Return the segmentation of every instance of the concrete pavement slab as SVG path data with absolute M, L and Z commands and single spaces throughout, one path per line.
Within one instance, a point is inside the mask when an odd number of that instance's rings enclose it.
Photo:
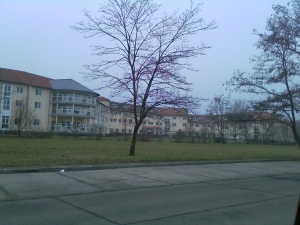
M 1 189 L 10 194 L 9 195 L 5 195 L 5 199 L 20 199 L 29 198 L 46 197 L 63 195 L 70 194 L 74 194 L 90 192 L 95 192 L 100 191 L 99 189 L 85 184 L 74 180 L 75 179 L 68 178 L 56 173 L 52 173 L 39 173 L 17 174 L 0 174 L 0 185 Z
M 281 197 L 281 195 L 263 192 L 259 192 L 255 191 L 204 183 L 181 185 L 176 185 L 160 187 L 112 192 L 107 192 L 70 196 L 63 196 L 58 198 L 68 203 L 103 216 L 120 224 L 137 223 L 142 221 L 155 219 L 182 214 L 238 205 L 243 204 L 247 204 L 259 201 Z
M 225 172 L 228 171 L 234 172 L 233 171 L 244 174 L 244 178 L 245 177 L 266 176 L 274 174 L 278 174 L 279 173 L 271 170 L 270 172 L 268 169 L 265 169 L 269 167 L 267 165 L 265 168 L 259 167 L 257 167 L 251 163 L 245 163 L 244 165 L 241 163 L 235 163 L 237 164 L 228 165 L 222 164 L 224 165 L 217 165 L 214 167 L 212 168 L 216 168 L 225 171 Z M 207 167 L 212 167 L 208 165 L 207 165 Z
M 167 184 L 177 184 L 192 183 L 199 182 L 202 180 L 208 180 L 206 179 L 208 178 L 204 177 L 202 179 L 198 176 L 196 176 L 193 174 L 189 174 L 187 173 L 183 174 L 173 170 L 173 168 L 165 167 L 151 167 L 147 168 L 134 168 L 124 169 L 122 170 L 124 173 L 133 174 L 140 177 L 146 178 L 150 180 L 153 180 Z
M 198 173 L 199 175 L 201 174 L 206 177 L 211 179 L 206 179 L 209 180 L 220 180 L 235 179 L 242 178 L 253 177 L 253 174 L 246 174 L 241 172 L 237 170 L 230 170 L 230 169 L 226 167 L 226 169 L 225 169 L 221 167 L 217 167 L 220 165 L 216 165 L 216 167 L 207 165 L 201 165 L 197 167 L 182 166 L 182 167 L 171 168 L 169 169 L 177 170 L 179 170 L 178 171 L 182 169 L 186 172 L 193 170 L 192 172 L 193 174 Z
M 183 166 L 169 167 L 169 169 L 181 174 L 189 174 L 195 176 L 204 181 L 208 181 L 218 179 L 225 179 L 244 178 L 256 176 L 253 174 L 258 174 L 254 172 L 252 173 L 247 173 L 243 171 L 232 169 L 225 167 L 227 169 L 225 170 L 221 168 L 210 167 L 207 165 L 200 165 L 196 167 L 195 166 L 185 165 L 187 166 Z M 259 172 L 258 170 L 255 172 Z
M 210 182 L 217 185 L 221 185 L 233 187 L 241 188 L 249 190 L 262 191 L 270 193 L 285 195 L 299 195 L 300 193 L 300 174 L 295 175 L 276 176 L 266 177 L 261 178 L 257 178 L 238 180 L 222 181 Z
M 85 211 L 81 209 L 71 206 L 60 201 L 56 199 L 44 198 L 39 199 L 34 199 L 14 201 L 8 201 L 0 202 L 0 225 L 22 225 L 26 224 L 35 225 L 60 225 L 65 224 L 80 225 L 84 224 L 85 225 L 111 225 L 116 224 L 106 220 L 106 219 Z
M 7 197 L 5 193 L 5 192 L 0 189 L 0 201 L 7 199 Z M 0 188 L 1 188 L 1 187 L 0 186 Z
M 249 163 L 249 166 L 259 169 L 264 173 L 267 175 L 269 175 L 281 173 L 298 173 L 300 170 L 300 162 L 298 161 L 280 161 L 278 162 L 267 162 L 261 163 L 257 162 Z
M 225 225 L 292 225 L 294 221 L 296 210 L 298 198 L 294 197 L 284 197 L 286 198 L 275 199 L 267 201 L 234 206 L 233 207 L 205 210 L 198 212 L 185 214 L 171 217 L 167 217 L 158 219 L 135 223 L 131 224 L 148 225 L 171 225 L 194 224 L 202 224 Z
M 64 173 L 64 176 L 71 177 L 69 178 L 75 179 L 84 183 L 97 187 L 102 190 L 107 191 L 119 190 L 137 188 L 160 186 L 166 185 L 165 183 L 134 175 L 121 171 L 125 171 L 128 169 L 117 169 L 113 170 L 108 170 L 88 171 L 70 172 Z

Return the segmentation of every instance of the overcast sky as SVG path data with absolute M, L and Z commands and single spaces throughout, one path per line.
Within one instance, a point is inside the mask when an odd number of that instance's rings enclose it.
M 97 56 L 91 56 L 90 45 L 95 44 L 95 39 L 84 39 L 82 35 L 69 28 L 84 19 L 81 9 L 85 8 L 96 13 L 100 0 L 0 0 L 0 67 L 28 72 L 56 79 L 64 79 L 71 78 L 91 89 L 96 89 L 101 81 L 86 81 L 79 72 L 85 72 L 82 65 L 97 61 Z M 199 57 L 192 62 L 194 67 L 200 71 L 195 73 L 190 72 L 186 74 L 187 79 L 193 83 L 193 95 L 211 99 L 216 95 L 227 94 L 222 84 L 232 76 L 234 70 L 238 69 L 251 72 L 252 65 L 248 63 L 250 58 L 258 52 L 253 45 L 257 40 L 257 36 L 252 35 L 254 28 L 263 33 L 267 18 L 273 13 L 272 4 L 286 5 L 287 0 L 195 0 L 195 3 L 203 3 L 201 17 L 208 21 L 215 20 L 218 26 L 216 29 L 199 33 L 190 42 L 196 44 L 202 42 L 213 47 L 206 51 L 206 55 Z M 189 0 L 153 0 L 157 3 L 162 4 L 161 12 L 189 7 Z M 233 99 L 247 98 L 247 95 L 232 94 Z M 98 92 L 101 96 L 109 97 L 109 90 Z

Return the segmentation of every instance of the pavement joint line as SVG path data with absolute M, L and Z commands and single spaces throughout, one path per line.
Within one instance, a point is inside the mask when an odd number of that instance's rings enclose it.
M 291 160 L 287 159 L 283 160 L 264 159 L 260 160 L 233 160 L 211 161 L 198 161 L 164 162 L 137 163 L 129 163 L 113 164 L 91 165 L 66 165 L 46 166 L 40 167 L 42 166 L 24 167 L 0 167 L 0 174 L 23 173 L 30 173 L 51 172 L 58 172 L 62 170 L 66 171 L 75 171 L 96 170 L 115 169 L 149 167 L 179 166 L 182 165 L 196 165 L 219 164 L 243 163 L 265 162 L 269 162 L 300 161 L 298 160 Z
M 164 219 L 172 218 L 180 216 L 196 214 L 197 213 L 207 212 L 217 210 L 229 208 L 232 208 L 246 205 L 255 204 L 257 203 L 271 201 L 283 198 L 292 197 L 290 196 L 281 196 L 279 197 L 271 198 L 257 201 L 244 203 L 232 205 L 225 206 L 208 209 L 201 210 L 184 213 L 182 213 L 174 215 L 168 216 L 152 219 L 140 221 L 127 223 L 121 225 L 133 225 L 148 222 L 154 221 L 158 221 Z
M 103 189 L 102 189 L 97 186 L 83 181 L 75 178 L 73 177 L 71 177 L 64 173 L 55 173 L 57 174 L 64 177 L 68 178 L 72 180 L 74 180 L 78 182 L 86 185 L 91 186 L 95 188 L 101 190 L 99 191 L 103 191 Z
M 240 187 L 232 185 L 220 184 L 217 182 L 225 182 L 223 181 L 212 181 L 210 182 L 205 182 L 205 183 L 217 186 L 227 187 L 234 188 L 242 190 L 252 191 L 264 193 L 270 194 L 274 194 L 284 196 L 293 196 L 296 194 L 286 194 L 271 192 L 260 190 L 252 189 L 250 188 Z
M 193 176 L 202 177 L 214 179 L 216 179 L 216 177 L 207 175 L 202 175 L 201 173 L 201 175 L 197 173 L 193 173 L 193 171 L 191 171 L 191 173 L 187 172 L 181 172 L 181 171 L 177 169 L 173 169 L 167 168 L 169 170 L 174 172 L 174 171 L 179 174 L 184 175 L 191 175 L 192 172 L 192 174 Z
M 241 172 L 236 171 L 238 170 L 232 169 L 216 168 L 212 167 L 215 169 L 217 169 L 223 171 L 234 172 L 242 174 L 246 174 L 250 175 L 253 173 Z M 268 171 L 272 171 L 276 172 L 285 173 L 279 170 L 273 170 L 267 169 Z M 262 169 L 266 170 L 266 168 L 258 168 L 259 169 L 261 170 Z M 212 166 L 213 165 L 209 165 L 207 166 L 211 168 Z M 251 167 L 253 168 L 257 168 L 258 167 Z
M 0 185 L 0 191 L 1 191 L 7 196 L 4 196 L 10 198 L 14 198 L 17 196 L 13 194 L 4 188 Z
M 168 185 L 172 185 L 172 183 L 167 182 L 151 178 L 140 175 L 137 175 L 123 171 L 119 171 L 128 175 L 134 175 L 138 177 L 145 178 L 150 180 L 155 181 Z
M 78 209 L 84 212 L 97 217 L 98 218 L 99 218 L 114 224 L 117 225 L 121 225 L 121 224 L 115 221 L 109 219 L 105 217 L 93 212 L 88 210 L 75 205 L 63 200 L 59 198 L 52 198 L 55 199 L 63 203 Z

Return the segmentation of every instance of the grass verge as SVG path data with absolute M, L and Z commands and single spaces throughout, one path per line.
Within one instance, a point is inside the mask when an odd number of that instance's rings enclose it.
M 145 162 L 182 161 L 233 160 L 273 159 L 278 160 L 300 160 L 300 149 L 296 146 L 257 145 L 235 144 L 218 144 L 212 143 L 208 144 L 190 143 L 175 143 L 171 140 L 165 138 L 161 141 L 153 139 L 152 142 L 137 142 L 135 156 L 129 156 L 129 151 L 130 141 L 125 141 L 121 138 L 104 138 L 101 140 L 88 140 L 85 138 L 72 139 L 72 138 L 65 139 L 61 137 L 45 138 L 12 138 L 0 137 L 0 167 L 42 166 L 89 164 L 105 164 L 122 163 Z

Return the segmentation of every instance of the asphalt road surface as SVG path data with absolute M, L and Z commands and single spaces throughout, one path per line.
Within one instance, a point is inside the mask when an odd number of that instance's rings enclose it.
M 200 224 L 233 225 L 238 224 L 289 225 L 293 224 L 300 192 L 300 162 L 292 161 L 270 162 L 233 163 L 186 165 L 151 167 L 142 167 L 66 172 L 21 173 L 9 174 L 0 174 L 0 225 L 40 225 L 47 224 L 51 225 L 74 224 L 101 225 L 128 224 L 155 225 Z

